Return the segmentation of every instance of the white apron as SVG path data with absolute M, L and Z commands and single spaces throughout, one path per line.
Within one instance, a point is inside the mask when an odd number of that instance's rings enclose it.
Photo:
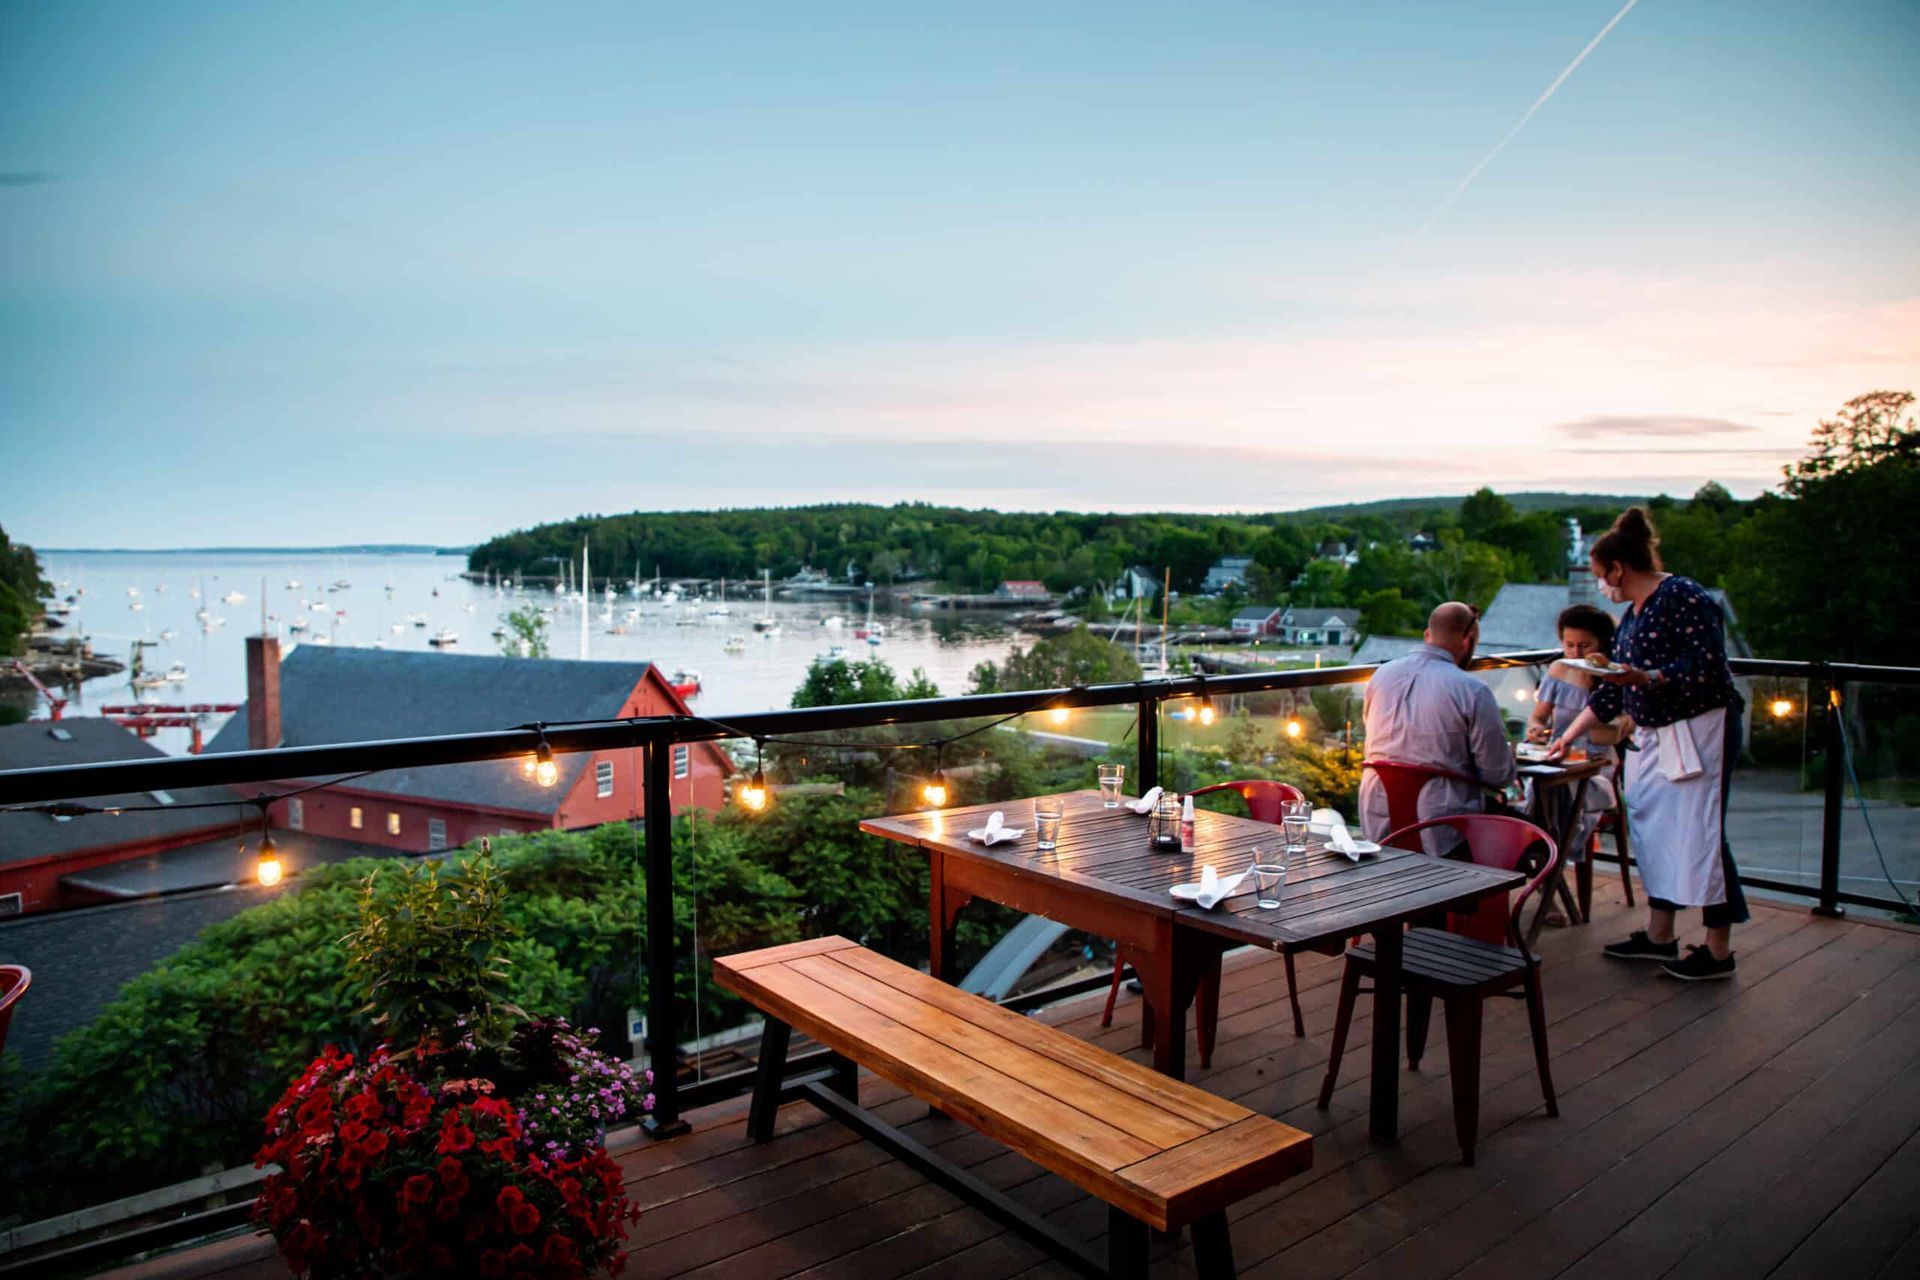
M 1727 708 L 1718 708 L 1662 729 L 1637 728 L 1635 735 L 1636 750 L 1626 753 L 1625 790 L 1635 855 L 1647 894 L 1686 908 L 1718 904 L 1727 900 L 1722 851 L 1722 778 Z M 1676 730 L 1691 737 L 1690 749 L 1684 740 L 1661 740 Z M 1675 781 L 1668 772 L 1692 775 Z

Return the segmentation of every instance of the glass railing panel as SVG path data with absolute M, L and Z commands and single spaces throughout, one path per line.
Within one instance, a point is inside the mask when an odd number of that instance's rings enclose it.
M 1743 749 L 1734 766 L 1726 813 L 1727 840 L 1742 876 L 1816 888 L 1819 882 L 1822 818 L 1822 782 L 1818 755 L 1819 716 L 1808 717 L 1808 681 L 1798 677 L 1744 676 L 1735 680 L 1744 695 Z
M 1841 760 L 1844 770 L 1839 887 L 1840 891 L 1910 904 L 1898 914 L 1911 921 L 1915 913 L 1912 907 L 1920 893 L 1920 684 L 1848 683 L 1840 721 L 1843 732 Z
M 1170 699 L 1160 705 L 1161 782 L 1183 792 L 1234 780 L 1263 779 L 1285 782 L 1300 788 L 1314 805 L 1337 808 L 1351 819 L 1355 814 L 1364 729 L 1361 709 L 1364 683 L 1352 683 L 1237 693 L 1210 691 L 1207 696 Z M 1204 793 L 1196 803 L 1210 809 L 1244 816 L 1247 806 L 1232 791 Z

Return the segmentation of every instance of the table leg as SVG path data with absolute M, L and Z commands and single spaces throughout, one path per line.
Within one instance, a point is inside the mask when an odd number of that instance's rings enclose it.
M 1396 1141 L 1399 1091 L 1399 1050 L 1401 1015 L 1403 928 L 1397 921 L 1374 931 L 1375 947 L 1374 1004 L 1370 1094 L 1371 1132 L 1376 1141 Z
M 935 979 L 948 982 L 952 980 L 949 972 L 955 947 L 955 922 L 958 912 L 968 898 L 946 885 L 946 859 L 938 849 L 930 850 L 930 880 L 929 897 L 930 919 L 929 952 L 929 972 Z
M 1176 1079 L 1184 1079 L 1185 1056 L 1186 1008 L 1191 992 L 1181 992 L 1175 956 L 1168 946 L 1149 953 L 1135 953 L 1134 964 L 1142 983 L 1146 1008 L 1143 1012 L 1151 1031 L 1155 1069 Z

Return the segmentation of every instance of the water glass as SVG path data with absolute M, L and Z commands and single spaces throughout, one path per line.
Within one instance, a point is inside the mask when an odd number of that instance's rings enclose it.
M 1033 817 L 1037 849 L 1045 853 L 1056 849 L 1064 817 L 1064 808 L 1058 800 L 1035 801 Z
M 1121 794 L 1124 785 L 1125 769 L 1124 764 L 1103 764 L 1098 767 L 1099 788 L 1104 808 L 1111 809 L 1119 807 Z
M 1251 869 L 1255 882 L 1257 907 L 1265 909 L 1275 909 L 1284 905 L 1281 899 L 1287 875 L 1286 865 L 1282 862 L 1266 862 L 1256 861 Z
M 1282 811 L 1282 832 L 1286 851 L 1287 855 L 1304 854 L 1310 827 L 1312 809 L 1308 801 L 1286 802 Z

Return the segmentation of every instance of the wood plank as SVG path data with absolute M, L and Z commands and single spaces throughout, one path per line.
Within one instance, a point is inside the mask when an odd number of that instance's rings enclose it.
M 1034 1050 L 1142 1100 L 1159 1105 L 1213 1128 L 1236 1123 L 1250 1114 L 1245 1108 L 1104 1050 L 1049 1026 L 973 996 L 863 949 L 836 956 L 838 961 L 984 1028 L 1053 1033 L 1033 1036 L 1025 1042 Z
M 1123 1172 L 1140 1185 L 1163 1196 L 1168 1205 L 1168 1217 L 1171 1223 L 1186 1224 L 1207 1213 L 1220 1211 L 1251 1192 L 1263 1189 L 1312 1166 L 1312 1138 L 1306 1132 L 1253 1115 L 1237 1124 L 1209 1133 L 1129 1167 Z
M 731 968 L 742 970 L 769 964 L 784 963 L 791 960 L 857 947 L 857 943 L 840 936 L 829 936 L 778 945 L 735 954 L 726 958 Z
M 827 956 L 800 960 L 789 967 L 817 982 L 1008 1077 L 1020 1081 L 1066 1106 L 1095 1117 L 1162 1150 L 1183 1144 L 1219 1127 L 1184 1117 L 1174 1101 L 1163 1104 L 1115 1087 L 1098 1076 L 1071 1066 L 1007 1035 L 1005 1029 L 984 1027 Z M 1023 1028 L 1032 1042 L 1068 1038 L 1043 1024 L 1029 1023 Z

